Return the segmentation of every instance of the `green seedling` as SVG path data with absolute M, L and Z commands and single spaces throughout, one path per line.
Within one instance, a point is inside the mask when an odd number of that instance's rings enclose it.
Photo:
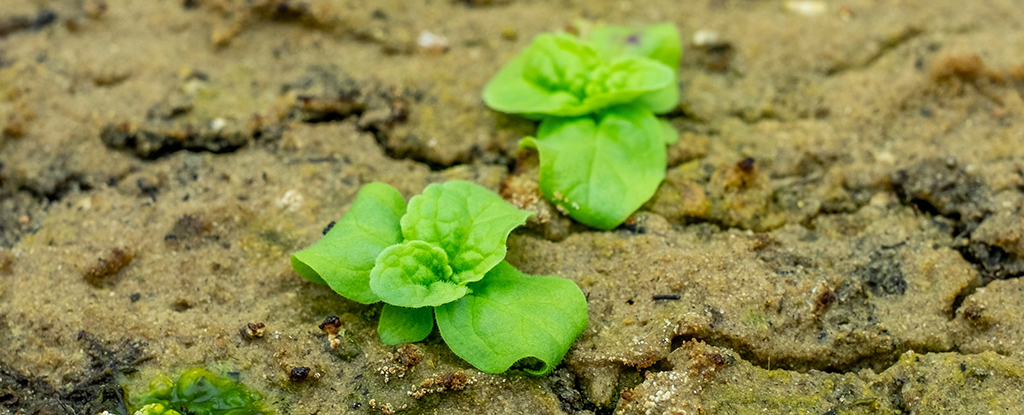
M 673 125 L 654 116 L 672 110 L 679 105 L 678 70 L 682 49 L 678 32 L 671 23 L 645 27 L 600 26 L 592 30 L 586 40 L 565 34 L 540 34 L 522 53 L 503 68 L 485 88 L 482 99 L 493 109 L 541 120 L 536 137 L 525 137 L 519 147 L 536 149 L 540 157 L 540 189 L 548 200 L 577 221 L 598 229 L 615 228 L 653 196 L 664 177 L 667 157 L 665 145 L 677 141 L 678 134 Z
M 513 229 L 523 224 L 531 214 L 516 208 L 485 188 L 465 181 L 450 181 L 443 184 L 432 184 L 406 204 L 399 191 L 383 183 L 371 183 L 361 189 L 348 212 L 320 241 L 292 256 L 293 269 L 310 281 L 326 284 L 344 297 L 365 304 L 384 302 L 377 331 L 383 344 L 396 344 L 421 341 L 431 333 L 436 322 L 442 337 L 454 353 L 482 371 L 490 373 L 504 372 L 521 359 L 534 358 L 541 362 L 541 367 L 524 369 L 533 374 L 545 374 L 561 361 L 571 344 L 587 325 L 587 305 L 581 290 L 571 281 L 562 278 L 524 275 L 505 261 L 507 237 Z
M 132 400 L 132 407 L 137 408 L 134 415 L 250 415 L 266 414 L 271 413 L 262 409 L 262 397 L 257 393 L 232 380 L 218 376 L 208 370 L 197 368 L 188 370 L 181 374 L 177 380 L 173 382 L 168 376 L 159 376 L 150 383 L 150 392 Z
M 568 34 L 541 34 L 518 56 L 505 66 L 485 87 L 483 98 L 486 104 L 496 110 L 537 119 L 547 116 L 571 117 L 585 115 L 610 107 L 635 102 L 642 98 L 659 96 L 661 100 L 653 99 L 649 104 L 652 111 L 670 109 L 678 104 L 678 94 L 663 96 L 657 92 L 667 89 L 676 90 L 675 73 L 670 67 L 648 57 L 620 55 L 612 58 L 603 56 L 588 43 Z

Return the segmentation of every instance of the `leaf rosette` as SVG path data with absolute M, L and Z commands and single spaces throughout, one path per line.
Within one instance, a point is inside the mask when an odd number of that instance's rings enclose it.
M 567 34 L 541 34 L 518 56 L 506 65 L 485 87 L 483 98 L 488 106 L 499 111 L 517 114 L 536 119 L 546 116 L 571 117 L 588 114 L 613 106 L 630 103 L 650 94 L 669 88 L 676 91 L 676 74 L 671 68 L 653 59 L 641 56 L 620 56 L 613 59 L 605 59 L 589 44 Z M 662 112 L 678 104 L 678 91 L 673 100 L 671 96 L 653 102 L 652 111 Z
M 429 335 L 436 319 L 442 336 L 456 354 L 483 371 L 495 373 L 504 371 L 517 361 L 533 357 L 544 365 L 530 373 L 545 374 L 558 363 L 587 323 L 586 302 L 579 288 L 570 281 L 553 277 L 536 277 L 523 274 L 504 261 L 507 237 L 513 229 L 523 224 L 531 214 L 516 208 L 488 190 L 466 181 L 450 181 L 443 184 L 432 184 L 406 204 L 396 189 L 380 183 L 367 184 L 357 196 L 349 211 L 319 242 L 293 255 L 292 264 L 296 272 L 311 281 L 326 284 L 343 296 L 364 303 L 385 302 L 377 328 L 381 341 L 387 344 L 421 341 Z M 532 330 L 543 330 L 545 335 L 534 335 Z M 542 295 L 554 300 L 538 300 Z M 479 350 L 481 342 L 488 347 Z

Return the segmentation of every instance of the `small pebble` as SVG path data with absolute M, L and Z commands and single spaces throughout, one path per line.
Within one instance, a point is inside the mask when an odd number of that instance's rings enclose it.
M 785 9 L 788 11 L 806 16 L 815 16 L 823 14 L 827 8 L 824 2 L 812 0 L 789 0 L 785 2 Z
M 249 323 L 244 327 L 240 331 L 241 336 L 246 340 L 252 340 L 258 338 L 262 338 L 265 334 L 265 327 L 266 329 L 265 323 L 259 322 L 257 323 Z
M 720 37 L 718 33 L 714 31 L 705 29 L 701 29 L 694 33 L 692 40 L 693 45 L 701 47 L 718 44 Z
M 417 39 L 417 45 L 423 50 L 429 54 L 439 55 L 448 50 L 449 42 L 446 37 L 427 31 L 422 31 Z
M 296 382 L 305 380 L 308 377 L 311 370 L 309 367 L 303 367 L 298 367 L 292 368 L 289 374 L 289 380 Z

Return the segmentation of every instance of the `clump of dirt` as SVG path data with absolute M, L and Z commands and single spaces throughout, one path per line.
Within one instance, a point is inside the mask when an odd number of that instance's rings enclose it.
M 82 276 L 87 282 L 95 287 L 99 287 L 116 284 L 114 278 L 120 273 L 122 269 L 130 265 L 134 258 L 135 254 L 120 248 L 112 248 L 108 255 L 98 260 L 99 263 L 85 270 Z

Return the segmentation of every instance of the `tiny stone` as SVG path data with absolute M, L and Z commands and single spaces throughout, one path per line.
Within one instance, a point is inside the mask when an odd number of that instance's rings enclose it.
M 310 372 L 310 367 L 297 367 L 293 368 L 290 372 L 289 377 L 291 381 L 301 381 L 305 380 L 308 376 Z
M 265 333 L 265 324 L 261 322 L 257 323 L 249 323 L 239 331 L 242 337 L 247 340 L 252 340 L 256 338 L 262 338 Z

